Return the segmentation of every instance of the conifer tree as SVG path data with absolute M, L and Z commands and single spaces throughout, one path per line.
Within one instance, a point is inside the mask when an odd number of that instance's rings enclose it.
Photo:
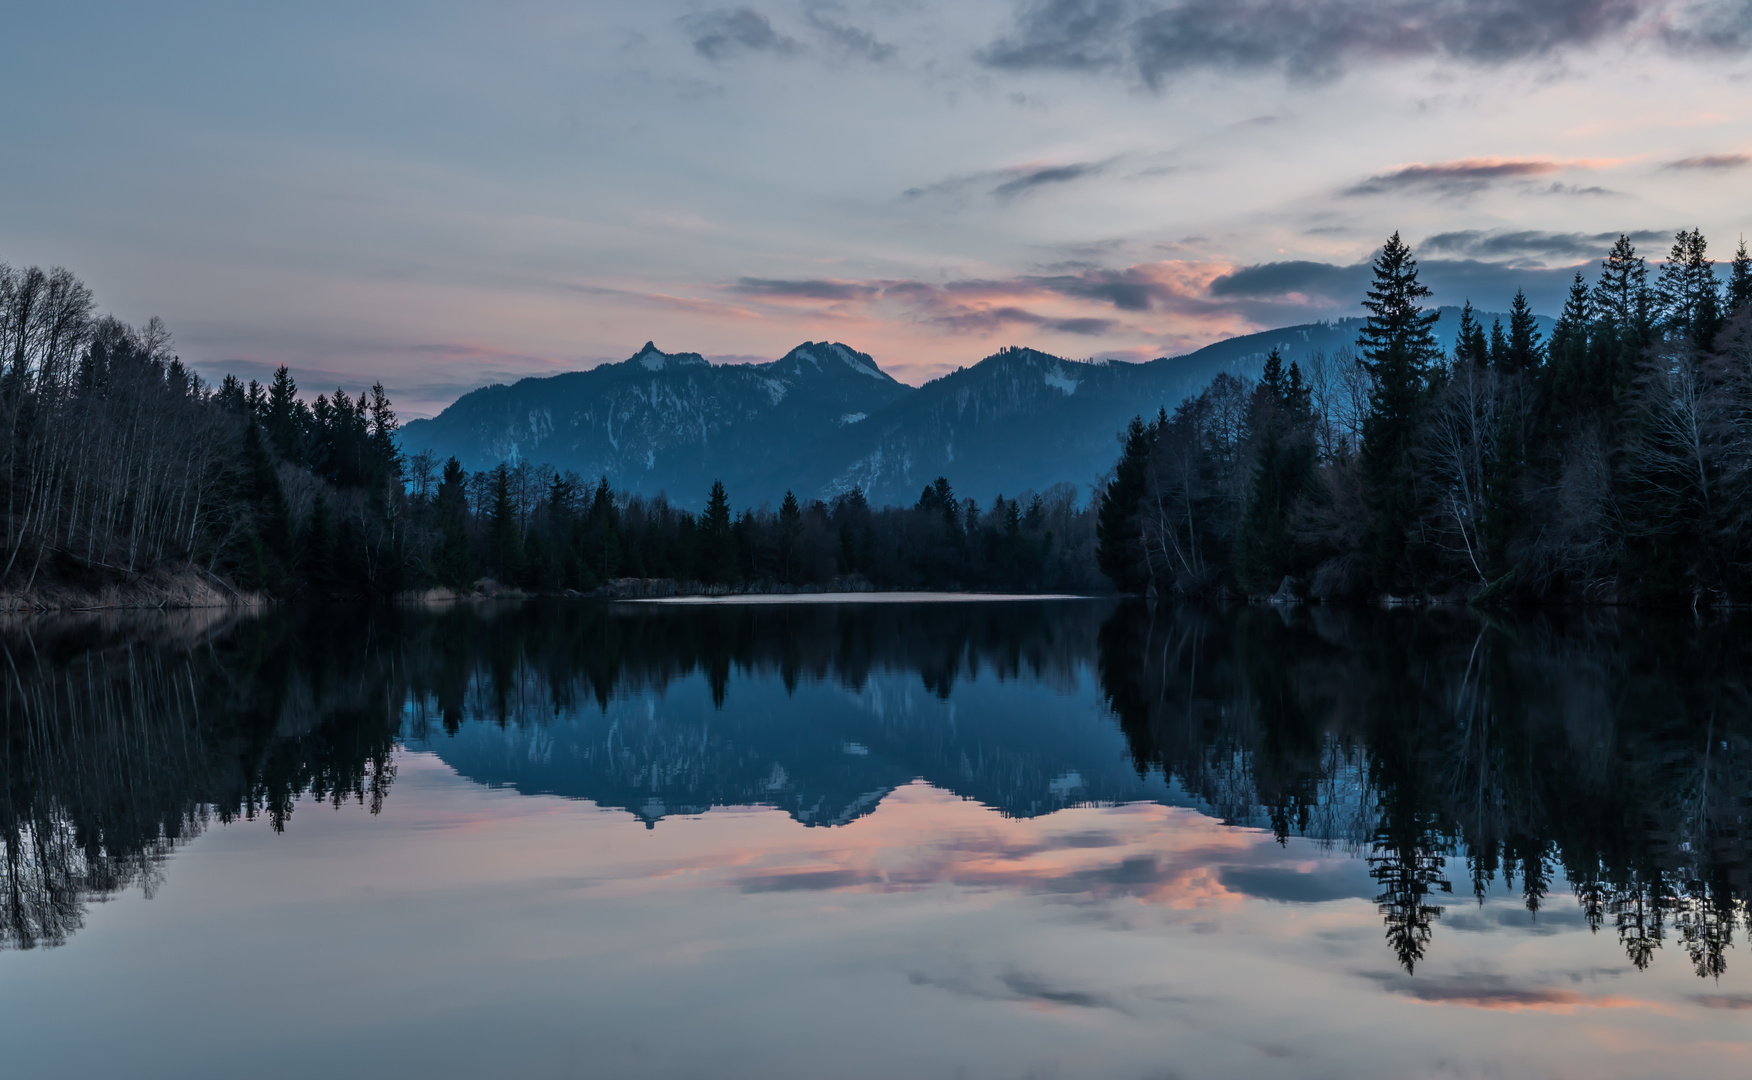
M 1523 290 L 1518 289 L 1511 303 L 1510 322 L 1506 352 L 1507 362 L 1503 370 L 1513 372 L 1530 372 L 1538 368 L 1545 358 L 1545 352 L 1536 318 Z
M 1490 334 L 1488 349 L 1489 353 L 1489 366 L 1496 370 L 1505 370 L 1510 362 L 1510 347 L 1509 340 L 1503 329 L 1500 319 L 1495 319 Z
M 441 537 L 435 559 L 435 572 L 440 583 L 459 589 L 475 579 L 474 563 L 467 533 L 467 474 L 459 460 L 452 455 L 445 464 L 437 491 L 436 502 Z
M 699 518 L 700 544 L 700 579 L 707 584 L 727 584 L 734 580 L 736 565 L 735 541 L 732 531 L 732 517 L 726 491 L 721 481 L 714 480 L 708 496 L 706 508 Z
M 1468 298 L 1463 305 L 1453 353 L 1456 366 L 1468 364 L 1482 368 L 1488 365 L 1489 349 L 1482 326 L 1476 319 L 1472 305 Z
M 517 505 L 512 493 L 510 468 L 502 462 L 492 473 L 491 507 L 488 512 L 487 529 L 487 544 L 488 560 L 498 580 L 505 583 L 519 583 L 522 577 L 522 536 Z
M 1731 272 L 1724 305 L 1724 315 L 1729 316 L 1735 315 L 1752 303 L 1752 257 L 1749 257 L 1745 240 L 1743 235 L 1731 264 Z
M 1148 461 L 1157 433 L 1137 416 L 1129 423 L 1122 445 L 1122 453 L 1112 477 L 1103 490 L 1097 516 L 1097 566 L 1120 592 L 1142 593 L 1148 583 L 1148 572 L 1141 548 L 1141 530 L 1138 517 L 1146 492 Z
M 1698 228 L 1678 233 L 1659 278 L 1656 293 L 1661 312 L 1661 329 L 1670 335 L 1688 341 L 1703 350 L 1710 349 L 1720 321 L 1721 297 L 1713 266 L 1707 257 L 1707 243 Z
M 1374 265 L 1374 281 L 1363 304 L 1369 314 L 1359 336 L 1360 361 L 1374 382 L 1364 423 L 1361 460 L 1371 518 L 1369 532 L 1370 571 L 1377 588 L 1392 589 L 1415 582 L 1414 554 L 1408 550 L 1408 535 L 1418 511 L 1411 456 L 1433 361 L 1441 355 L 1432 330 L 1440 313 L 1424 310 L 1420 302 L 1430 296 L 1430 290 L 1419 282 L 1415 258 L 1396 232 L 1385 244 Z
M 1583 274 L 1578 270 L 1572 283 L 1561 315 L 1553 329 L 1543 387 L 1543 406 L 1553 429 L 1560 429 L 1571 422 L 1575 414 L 1587 406 L 1589 388 L 1586 381 L 1589 350 L 1589 330 L 1593 317 L 1589 293 Z
M 1652 300 L 1647 283 L 1647 266 L 1627 236 L 1621 235 L 1602 263 L 1601 272 L 1590 297 L 1596 318 L 1595 330 L 1591 335 L 1591 379 L 1604 399 L 1615 404 L 1622 402 L 1630 390 L 1636 365 L 1649 338 L 1652 320 Z

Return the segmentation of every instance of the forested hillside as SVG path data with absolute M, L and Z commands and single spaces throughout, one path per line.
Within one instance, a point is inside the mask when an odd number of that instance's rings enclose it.
M 1553 599 L 1701 604 L 1752 599 L 1752 265 L 1743 240 L 1722 282 L 1699 231 L 1680 232 L 1656 274 L 1625 236 L 1608 251 L 1593 282 L 1578 271 L 1561 317 L 1546 336 L 1521 295 L 1515 296 L 1507 325 L 1484 326 L 1469 310 L 1453 348 L 1442 349 L 1411 250 L 1394 234 L 1377 260 L 1354 355 L 1272 356 L 1258 381 L 1221 374 L 1196 398 L 1132 424 L 1100 507 L 1100 562 L 1121 590 L 1188 596 L 1289 591 L 1325 598 L 1453 593 L 1484 602 Z
M 701 515 L 675 508 L 665 496 L 615 491 L 607 481 L 522 460 L 471 473 L 455 460 L 401 453 L 394 410 L 381 385 L 354 398 L 341 389 L 306 402 L 285 367 L 265 386 L 228 377 L 211 386 L 172 354 L 169 334 L 156 319 L 140 330 L 96 313 L 91 292 L 67 271 L 0 267 L 0 477 L 6 500 L 0 594 L 10 606 L 40 603 L 51 588 L 82 602 L 139 602 L 140 593 L 116 594 L 149 578 L 182 583 L 185 600 L 201 591 L 284 600 L 379 599 L 441 586 L 465 591 L 485 577 L 504 588 L 589 591 L 615 578 L 660 578 L 724 589 L 839 584 L 885 588 L 1091 589 L 1103 586 L 1093 569 L 1094 515 L 1068 484 L 979 506 L 939 477 L 908 507 L 874 509 L 856 488 L 828 501 L 785 498 L 777 508 L 733 508 L 724 484 L 706 481 Z M 846 372 L 873 385 L 886 378 L 851 355 Z

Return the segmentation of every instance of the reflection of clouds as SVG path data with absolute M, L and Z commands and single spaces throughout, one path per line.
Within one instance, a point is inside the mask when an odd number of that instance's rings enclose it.
M 812 891 L 902 892 L 941 886 L 1021 892 L 1075 903 L 1131 899 L 1167 909 L 1229 908 L 1242 902 L 1246 892 L 1224 884 L 1224 866 L 1283 858 L 1265 834 L 1230 828 L 1189 810 L 1151 804 L 1073 810 L 1033 819 L 1007 819 L 986 808 L 917 781 L 888 795 L 872 813 L 830 834 L 812 830 L 764 831 L 731 854 L 706 851 L 680 857 L 680 865 L 663 868 L 662 877 L 701 886 L 732 886 L 749 893 Z
M 1569 1014 L 1582 1009 L 1635 1009 L 1666 1014 L 1673 1010 L 1659 1002 L 1619 995 L 1587 995 L 1574 990 L 1557 987 L 1519 984 L 1502 975 L 1491 973 L 1460 973 L 1414 978 L 1398 975 L 1373 975 L 1390 993 L 1413 1001 L 1436 1005 L 1451 1005 L 1499 1011 L 1537 1011 Z

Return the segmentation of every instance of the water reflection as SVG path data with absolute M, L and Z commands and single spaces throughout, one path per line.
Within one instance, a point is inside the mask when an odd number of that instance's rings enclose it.
M 1140 850 L 1136 837 L 1063 827 L 974 849 L 922 833 L 917 859 L 885 864 L 825 835 L 808 865 L 744 866 L 731 881 L 745 892 L 913 887 L 927 881 L 1000 881 L 1047 893 L 1123 894 L 1172 905 L 1197 890 L 1296 904 L 1372 896 L 1393 958 L 1413 977 L 1438 931 L 1508 884 L 1528 911 L 1551 920 L 1554 893 L 1592 929 L 1614 935 L 1636 968 L 1676 942 L 1699 976 L 1719 977 L 1747 915 L 1748 661 L 1745 626 L 1604 613 L 1491 622 L 1469 613 L 1243 609 L 1217 612 L 1074 601 L 1018 605 L 694 608 L 576 605 L 284 612 L 244 619 L 25 621 L 4 627 L 3 936 L 14 947 L 61 943 L 80 926 L 88 903 L 137 884 L 152 891 L 172 850 L 212 822 L 262 816 L 283 830 L 301 797 L 379 808 L 392 789 L 397 744 L 431 751 L 466 778 L 525 793 L 563 795 L 627 810 L 647 827 L 719 806 L 775 805 L 805 826 L 831 828 L 867 817 L 881 804 L 933 808 L 923 791 L 946 792 L 1028 820 L 1087 803 L 1172 806 L 1355 854 L 1356 873 L 1305 873 L 1236 856 L 1210 838 Z M 1438 1001 L 1446 985 L 1421 976 L 1413 996 Z M 920 830 L 949 811 L 911 810 Z

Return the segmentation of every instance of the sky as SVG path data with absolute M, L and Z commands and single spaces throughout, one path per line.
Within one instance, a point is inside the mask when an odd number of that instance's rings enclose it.
M 646 341 L 726 362 L 773 359 L 805 340 L 841 340 L 914 385 L 1016 344 L 1067 356 L 1140 360 L 1182 353 L 1230 335 L 1357 313 L 1371 254 L 1396 230 L 1413 246 L 1437 301 L 1504 311 L 1516 287 L 1553 315 L 1569 280 L 1624 232 L 1657 258 L 1678 228 L 1701 228 L 1722 260 L 1752 226 L 1752 0 L 1041 0 L 562 3 L 62 3 L 9 13 L 0 58 L 13 92 L 0 154 L 0 262 L 66 266 L 93 287 L 99 306 L 134 324 L 161 315 L 183 357 L 207 374 L 262 378 L 287 363 L 307 390 L 384 382 L 405 417 L 430 415 L 473 386 L 626 359 Z

